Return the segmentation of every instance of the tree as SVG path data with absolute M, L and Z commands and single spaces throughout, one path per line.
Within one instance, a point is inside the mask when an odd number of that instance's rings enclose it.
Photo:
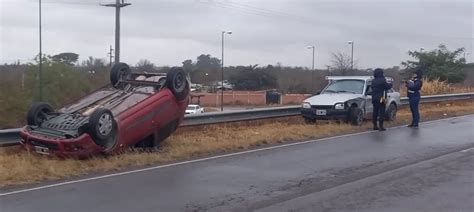
M 332 53 L 332 58 L 331 62 L 332 64 L 333 70 L 342 74 L 342 75 L 346 75 L 350 70 L 351 72 L 351 58 L 349 55 L 339 52 L 335 53 Z
M 62 53 L 52 56 L 52 61 L 56 63 L 61 63 L 72 66 L 78 61 L 79 55 L 75 53 L 67 52 L 63 53 Z
M 184 71 L 187 71 L 185 72 L 189 73 L 194 69 L 194 65 L 191 59 L 187 59 L 189 60 L 186 60 L 182 62 Z
M 82 66 L 87 68 L 89 72 L 90 71 L 93 70 L 95 71 L 105 69 L 106 65 L 106 64 L 105 60 L 99 58 L 95 58 L 91 56 L 89 56 L 88 59 L 82 62 Z
M 148 60 L 146 59 L 141 59 L 136 65 L 135 67 L 138 72 L 151 72 L 156 71 L 155 65 Z
M 243 70 L 239 71 L 239 73 L 232 76 L 229 81 L 234 85 L 234 89 L 239 90 L 261 90 L 266 89 L 277 88 L 278 84 L 277 79 L 272 72 L 265 69 L 257 68 L 254 66 L 248 66 Z
M 213 57 L 212 58 L 210 54 L 201 54 L 201 55 L 197 57 L 196 68 L 199 70 L 208 70 L 210 71 L 219 69 L 221 66 L 221 60 L 217 58 Z
M 437 49 L 425 52 L 417 51 L 409 51 L 408 54 L 417 60 L 408 60 L 401 63 L 405 68 L 405 73 L 409 74 L 413 73 L 416 69 L 422 69 L 425 76 L 431 79 L 439 78 L 440 80 L 447 81 L 450 83 L 454 83 L 461 82 L 465 79 L 465 74 L 462 70 L 466 63 L 466 59 L 461 55 L 465 52 L 464 48 L 459 48 L 453 51 L 448 50 L 444 44 L 440 44 Z

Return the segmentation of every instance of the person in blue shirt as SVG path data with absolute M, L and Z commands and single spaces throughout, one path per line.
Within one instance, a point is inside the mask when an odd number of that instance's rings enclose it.
M 373 115 L 373 129 L 376 130 L 384 131 L 386 130 L 383 125 L 385 116 L 384 117 L 385 112 L 387 95 L 388 90 L 392 87 L 391 84 L 387 83 L 386 79 L 384 75 L 383 69 L 377 67 L 374 71 L 374 78 L 371 83 L 372 93 Z M 377 127 L 377 120 L 379 125 Z
M 408 125 L 408 127 L 418 127 L 420 118 L 419 109 L 419 104 L 421 96 L 420 91 L 422 87 L 423 84 L 422 79 L 422 71 L 421 69 L 417 69 L 414 74 L 412 79 L 407 81 L 406 82 L 405 86 L 407 87 L 407 97 L 409 98 L 409 102 L 410 108 L 412 115 L 412 120 L 411 124 Z

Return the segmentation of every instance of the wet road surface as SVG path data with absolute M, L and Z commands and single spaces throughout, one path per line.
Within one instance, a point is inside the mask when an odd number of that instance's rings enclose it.
M 160 168 L 134 173 L 95 179 L 31 191 L 27 191 L 5 195 L 5 193 L 17 191 L 21 188 L 0 190 L 0 211 L 166 211 L 339 211 L 348 210 L 371 211 L 474 211 L 474 115 L 421 124 L 419 129 L 401 128 L 391 129 L 385 132 L 372 132 L 334 138 L 260 151 Z

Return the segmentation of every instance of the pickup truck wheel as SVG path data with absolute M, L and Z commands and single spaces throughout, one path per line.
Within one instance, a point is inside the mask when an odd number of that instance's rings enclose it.
M 358 126 L 362 125 L 364 116 L 363 111 L 361 108 L 355 107 L 351 107 L 349 111 L 349 119 L 352 125 L 354 125 Z
M 123 80 L 126 80 L 130 78 L 131 69 L 130 68 L 126 63 L 117 63 L 112 67 L 110 75 L 110 79 L 112 86 L 118 89 L 121 89 L 125 87 L 125 84 L 120 82 Z
M 385 120 L 390 121 L 394 121 L 396 119 L 397 107 L 394 103 L 391 103 L 388 108 L 386 112 L 385 119 Z
M 189 86 L 188 82 L 186 78 L 186 74 L 182 68 L 175 67 L 173 68 L 172 68 L 168 71 L 166 79 L 166 83 L 167 87 L 171 90 L 174 95 L 179 101 L 183 100 L 188 96 L 189 90 Z
M 31 105 L 29 110 L 27 114 L 27 124 L 30 125 L 38 126 L 42 124 L 41 123 L 47 119 L 47 113 L 53 112 L 53 109 L 51 105 L 47 103 L 41 102 L 36 102 Z
M 116 122 L 111 111 L 107 109 L 103 108 L 98 108 L 90 115 L 89 120 L 88 127 L 88 132 L 93 139 L 96 144 L 103 147 L 108 150 L 115 146 L 116 142 L 117 126 Z

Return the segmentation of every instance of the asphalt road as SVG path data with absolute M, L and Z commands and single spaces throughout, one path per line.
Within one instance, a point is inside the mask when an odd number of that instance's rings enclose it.
M 175 165 L 155 167 L 150 169 L 131 173 L 86 179 L 34 190 L 21 190 L 21 188 L 0 189 L 0 211 L 89 211 L 250 211 L 354 211 L 474 211 L 474 115 L 421 124 L 419 129 L 401 128 L 391 129 L 385 132 L 372 132 L 308 142 L 300 144 L 243 153 Z

